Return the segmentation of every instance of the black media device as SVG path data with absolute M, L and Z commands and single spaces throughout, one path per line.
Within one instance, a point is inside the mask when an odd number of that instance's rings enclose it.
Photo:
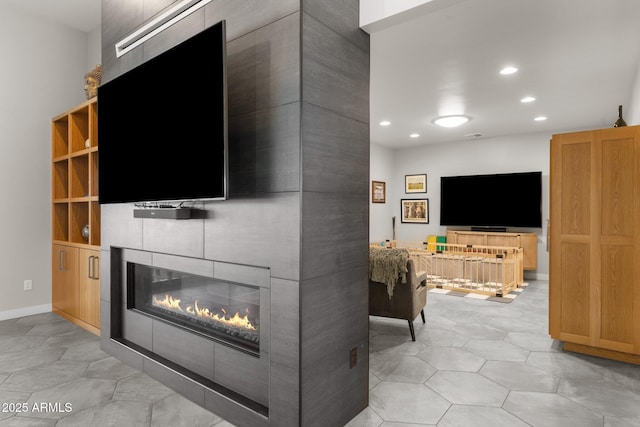
M 542 172 L 521 172 L 514 173 L 441 177 L 440 224 L 451 226 L 464 226 L 481 227 L 491 230 L 500 230 L 504 231 L 506 227 L 542 228 L 542 214 L 541 210 L 542 196 Z
M 100 86 L 98 92 L 99 186 L 99 199 L 101 204 L 152 201 L 222 200 L 227 198 L 228 174 L 226 58 L 225 21 L 221 21 L 168 50 Z

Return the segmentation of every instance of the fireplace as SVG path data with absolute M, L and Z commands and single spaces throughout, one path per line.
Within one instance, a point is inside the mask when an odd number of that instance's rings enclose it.
M 262 420 L 269 415 L 271 355 L 271 291 L 272 281 L 270 268 L 126 248 L 110 247 L 110 307 L 105 310 L 103 336 L 106 346 L 121 358 L 200 404 L 206 406 L 204 399 L 214 401 L 219 405 L 241 405 Z
M 219 342 L 258 356 L 260 351 L 260 291 L 258 287 L 143 264 L 127 262 L 127 309 L 136 311 Z

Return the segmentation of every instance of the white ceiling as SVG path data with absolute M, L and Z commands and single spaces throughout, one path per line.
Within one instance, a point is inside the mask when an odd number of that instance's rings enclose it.
M 465 0 L 451 2 L 449 6 L 429 9 L 429 3 L 415 10 L 411 19 L 371 34 L 371 142 L 388 147 L 402 147 L 467 140 L 466 134 L 481 133 L 483 138 L 534 132 L 550 132 L 610 127 L 616 119 L 618 105 L 628 106 L 640 56 L 640 0 Z M 473 120 L 458 128 L 439 128 L 431 122 L 437 115 L 466 114 Z M 519 73 L 501 77 L 497 71 L 509 64 L 519 67 Z M 537 97 L 533 103 L 523 104 L 519 100 L 526 95 Z M 393 123 L 385 129 L 377 124 L 385 118 Z M 532 120 L 540 114 L 549 119 L 540 123 Z M 413 131 L 421 134 L 415 141 L 407 136 Z
M 395 148 L 468 140 L 464 135 L 478 133 L 484 138 L 534 132 L 551 132 L 608 127 L 616 120 L 618 105 L 628 106 L 640 56 L 640 0 L 449 0 L 442 0 L 421 6 L 393 20 L 394 25 L 371 32 L 371 72 L 370 95 L 371 142 Z M 4 4 L 51 19 L 88 33 L 100 26 L 100 0 L 0 0 Z M 472 120 L 459 128 L 445 129 L 436 126 L 431 122 L 437 115 L 467 114 Z M 516 65 L 520 71 L 512 76 L 499 76 L 498 69 L 507 64 Z M 527 105 L 518 101 L 525 95 L 536 96 L 536 101 Z M 383 128 L 377 124 L 384 119 L 391 120 L 391 126 Z M 539 114 L 549 119 L 538 123 L 532 119 Z M 408 135 L 413 132 L 421 134 L 419 138 L 411 139 Z

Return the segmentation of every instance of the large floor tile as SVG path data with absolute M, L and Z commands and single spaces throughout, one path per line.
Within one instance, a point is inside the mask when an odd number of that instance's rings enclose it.
M 416 384 L 381 382 L 370 391 L 369 404 L 374 411 L 385 421 L 394 422 L 424 424 L 436 424 L 449 407 L 450 403 L 426 386 L 422 384 Z
M 507 388 L 479 374 L 469 372 L 437 371 L 425 384 L 453 404 L 486 406 L 501 407 L 509 391 Z
M 598 414 L 571 400 L 557 394 L 547 393 L 524 392 L 512 391 L 505 402 L 503 408 L 534 427 L 565 427 L 570 426 L 593 427 L 603 427 L 603 416 Z
M 422 359 L 430 365 L 440 370 L 449 370 L 458 371 L 477 372 L 483 366 L 486 361 L 485 359 L 470 352 L 464 348 L 450 347 L 429 347 L 416 356 Z
M 481 369 L 479 373 L 511 390 L 522 391 L 547 392 L 552 393 L 557 391 L 559 378 L 540 369 L 522 362 L 494 361 L 488 361 Z
M 601 414 L 608 416 L 640 419 L 640 396 L 635 392 L 619 385 L 615 385 L 610 382 L 604 380 L 596 381 L 584 379 L 565 378 L 561 380 L 558 390 L 558 394 L 566 397 Z
M 528 427 L 528 424 L 520 420 L 513 415 L 500 408 L 477 406 L 457 405 L 453 405 L 447 412 L 438 424 L 438 427 L 485 427 L 489 426 L 494 427 Z
M 66 417 L 72 413 L 76 413 L 110 400 L 113 395 L 116 383 L 109 380 L 80 378 L 74 381 L 61 384 L 51 388 L 32 394 L 27 403 L 32 409 L 34 405 L 46 404 L 50 403 L 59 405 L 53 408 L 40 411 L 35 411 L 31 410 L 26 416 L 37 418 L 58 419 Z
M 84 373 L 88 365 L 87 363 L 72 362 L 66 361 L 56 361 L 51 363 L 41 365 L 32 369 L 28 369 L 13 373 L 4 381 L 0 385 L 0 389 L 5 390 L 28 392 L 32 393 L 48 389 L 62 383 L 69 382 L 80 378 Z
M 437 370 L 426 362 L 418 357 L 408 356 L 385 355 L 383 356 L 375 356 L 370 359 L 369 369 L 378 378 L 383 381 L 414 383 L 423 383 L 433 375 Z
M 492 360 L 524 362 L 527 358 L 530 352 L 528 351 L 502 340 L 494 340 L 472 339 L 464 345 L 464 349 L 465 349 L 487 360 Z

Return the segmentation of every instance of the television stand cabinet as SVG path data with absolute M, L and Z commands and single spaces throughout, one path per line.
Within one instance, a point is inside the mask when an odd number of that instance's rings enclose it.
M 523 248 L 523 270 L 537 270 L 537 235 L 533 233 L 492 232 L 457 230 L 447 230 L 446 235 L 447 243 L 455 244 L 488 246 L 511 247 Z

